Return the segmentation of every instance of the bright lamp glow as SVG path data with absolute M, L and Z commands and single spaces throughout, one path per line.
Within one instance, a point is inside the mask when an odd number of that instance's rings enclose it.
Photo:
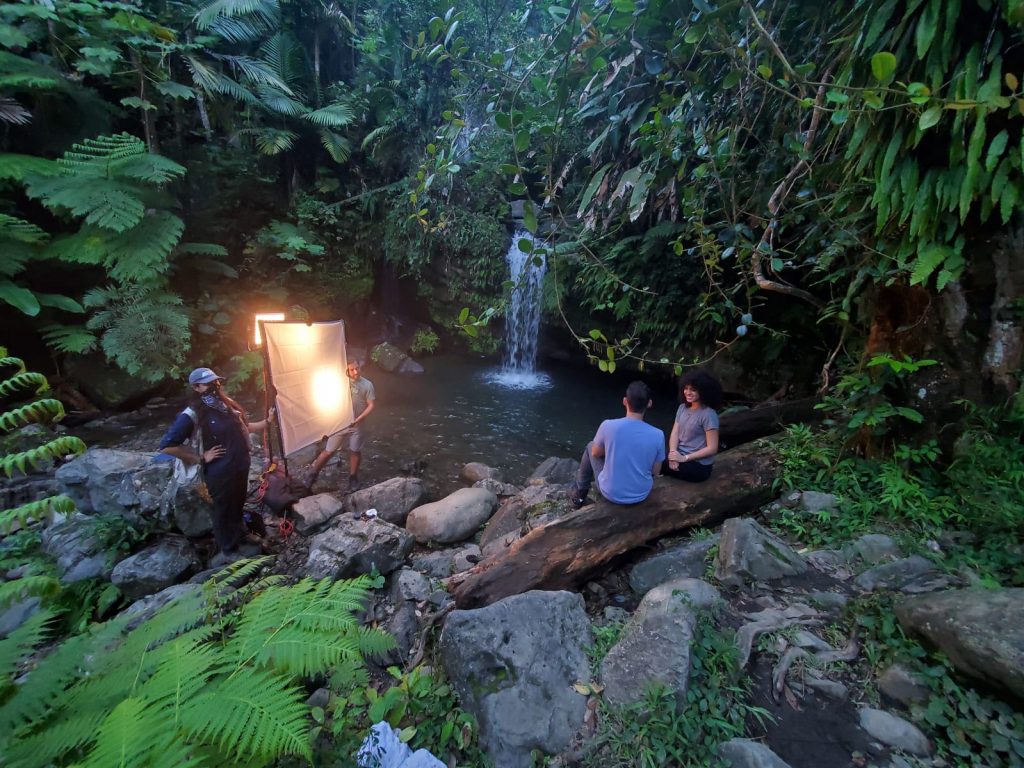
M 317 412 L 325 416 L 335 416 L 341 412 L 345 394 L 347 390 L 339 365 L 335 364 L 329 367 L 322 367 L 315 370 L 311 377 L 311 400 Z
M 254 318 L 254 347 L 261 347 L 263 343 L 260 331 L 260 321 L 273 322 L 280 322 L 285 320 L 285 313 L 257 313 Z

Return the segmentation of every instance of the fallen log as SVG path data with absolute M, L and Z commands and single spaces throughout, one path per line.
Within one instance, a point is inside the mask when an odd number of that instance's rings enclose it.
M 744 410 L 730 412 L 720 416 L 720 439 L 723 449 L 732 448 L 781 431 L 785 425 L 797 423 L 811 423 L 820 421 L 825 414 L 814 406 L 820 402 L 816 397 L 785 401 L 777 401 Z
M 717 457 L 714 475 L 704 483 L 695 484 L 664 477 L 657 478 L 651 494 L 643 503 L 629 506 L 616 505 L 602 499 L 532 531 L 503 551 L 488 558 L 466 573 L 449 581 L 449 588 L 459 609 L 482 607 L 506 597 L 535 589 L 552 590 L 577 588 L 615 557 L 657 538 L 691 528 L 715 526 L 727 518 L 750 513 L 771 499 L 773 482 L 779 471 L 778 458 L 771 443 L 755 443 L 724 452 Z

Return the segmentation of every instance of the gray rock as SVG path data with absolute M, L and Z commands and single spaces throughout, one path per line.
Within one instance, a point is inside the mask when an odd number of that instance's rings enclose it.
M 891 537 L 883 534 L 865 534 L 845 547 L 844 552 L 850 560 L 857 558 L 863 562 L 872 565 L 888 561 L 895 560 L 901 556 L 900 548 Z
M 549 755 L 565 750 L 582 725 L 587 699 L 572 688 L 574 683 L 590 681 L 588 660 L 584 649 L 593 643 L 582 597 L 575 593 L 531 591 L 480 609 L 452 612 L 446 620 L 439 644 L 442 661 L 449 678 L 460 697 L 462 706 L 472 713 L 480 724 L 481 742 L 497 768 L 529 768 L 533 749 Z
M 527 484 L 533 485 L 545 483 L 556 485 L 566 485 L 574 481 L 579 465 L 577 460 L 565 458 L 550 457 L 541 462 L 527 480 Z
M 836 579 L 844 581 L 852 577 L 853 573 L 850 563 L 846 555 L 841 550 L 817 550 L 808 553 L 804 556 L 805 560 L 811 567 Z
M 415 554 L 411 559 L 411 567 L 428 576 L 435 578 L 444 578 L 467 569 L 476 563 L 470 563 L 469 558 L 480 558 L 480 548 L 474 544 L 469 544 L 459 547 Z
M 372 349 L 370 356 L 374 363 L 380 368 L 388 372 L 394 372 L 399 369 L 408 357 L 402 350 L 387 342 L 383 342 Z
M 417 602 L 425 600 L 431 591 L 430 582 L 419 571 L 408 568 L 403 568 L 392 574 L 391 581 L 390 599 L 395 603 L 406 601 L 413 601 Z
M 464 465 L 460 474 L 460 478 L 468 483 L 473 484 L 481 480 L 488 479 L 494 480 L 500 482 L 503 480 L 502 473 L 498 470 L 482 463 L 478 462 L 471 462 Z
M 343 508 L 346 513 L 362 513 L 369 509 L 376 509 L 380 518 L 392 524 L 401 526 L 405 524 L 410 511 L 422 503 L 426 495 L 426 488 L 422 479 L 415 477 L 396 477 L 363 489 L 349 495 L 344 499 Z
M 327 688 L 318 688 L 308 697 L 305 703 L 308 707 L 312 708 L 315 707 L 326 708 L 330 701 L 330 690 Z
M 729 768 L 790 768 L 789 764 L 785 762 L 766 746 L 758 742 L 747 739 L 733 739 L 718 745 L 716 752 L 717 756 L 724 761 Z
M 201 605 L 204 599 L 202 585 L 197 583 L 176 584 L 136 601 L 118 614 L 117 619 L 130 619 L 126 625 L 126 631 L 130 631 L 143 622 L 149 620 L 158 611 L 175 600 L 189 601 L 197 606 Z
M 490 491 L 480 488 L 461 488 L 440 501 L 418 506 L 409 513 L 406 523 L 406 529 L 421 543 L 431 542 L 450 543 L 464 540 L 476 532 L 479 527 L 489 519 L 497 504 L 497 497 Z
M 88 514 L 111 514 L 124 515 L 126 510 L 118 500 L 124 480 L 131 478 L 150 464 L 153 454 L 100 448 L 92 448 L 82 455 L 58 468 L 55 475 L 61 492 L 72 499 L 80 512 Z M 166 479 L 170 478 L 170 462 L 166 462 L 164 471 Z
M 913 555 L 907 558 L 875 566 L 860 574 L 855 580 L 855 584 L 864 591 L 874 591 L 880 589 L 900 589 L 923 577 L 933 575 L 937 573 L 933 564 L 925 558 L 918 555 Z
M 306 575 L 317 579 L 326 577 L 337 579 L 371 572 L 375 569 L 380 573 L 386 575 L 402 565 L 412 548 L 415 540 L 402 529 L 376 518 L 356 519 L 341 518 L 336 520 L 335 526 L 311 539 L 309 554 L 305 568 Z
M 804 682 L 807 687 L 830 698 L 840 702 L 848 700 L 849 695 L 849 690 L 847 686 L 842 683 L 810 674 L 806 674 Z
M 81 514 L 76 514 L 66 520 L 46 528 L 42 534 L 42 547 L 44 552 L 56 558 L 58 571 L 61 581 L 68 583 L 93 578 L 108 578 L 111 572 L 112 566 L 103 545 L 95 534 L 93 520 Z
M 880 674 L 877 681 L 877 688 L 884 694 L 895 701 L 907 706 L 913 703 L 927 700 L 930 695 L 930 689 L 904 667 L 898 664 L 893 664 Z
M 143 550 L 119 562 L 112 571 L 111 580 L 127 598 L 135 600 L 160 591 L 180 581 L 191 572 L 197 569 L 200 564 L 198 556 L 189 542 L 180 538 L 169 538 Z
M 400 374 L 416 375 L 423 374 L 425 370 L 424 366 L 410 357 L 406 357 L 398 367 L 397 372 Z
M 898 749 L 913 755 L 928 756 L 933 753 L 933 746 L 926 736 L 914 725 L 903 719 L 885 711 L 871 708 L 862 708 L 859 713 L 860 726 L 872 737 L 888 747 Z
M 165 461 L 157 462 L 151 461 L 140 469 L 122 479 L 115 499 L 118 505 L 123 508 L 122 515 L 138 520 L 158 518 L 162 509 L 162 501 L 170 479 L 172 462 Z
M 415 606 L 408 601 L 400 604 L 384 626 L 385 631 L 395 639 L 397 646 L 388 653 L 390 663 L 401 665 L 405 663 L 416 640 L 419 630 L 419 625 Z
M 831 494 L 812 491 L 805 491 L 800 495 L 799 508 L 804 512 L 812 514 L 821 511 L 835 512 L 837 506 L 837 501 L 835 496 Z
M 808 592 L 804 597 L 808 602 L 817 607 L 833 612 L 839 612 L 843 610 L 849 601 L 848 597 L 842 593 L 818 591 Z
M 499 497 L 507 497 L 517 495 L 521 490 L 518 486 L 488 478 L 484 478 L 473 483 L 472 487 L 483 488 L 489 490 Z
M 480 545 L 485 555 L 490 556 L 503 550 L 531 529 L 543 524 L 565 510 L 566 491 L 562 487 L 548 484 L 528 485 L 516 494 L 504 500 L 494 514 L 488 521 L 480 537 Z
M 602 662 L 601 673 L 605 700 L 614 705 L 625 705 L 642 699 L 647 688 L 652 684 L 661 684 L 674 692 L 680 703 L 684 703 L 690 672 L 690 646 L 696 621 L 696 611 L 718 605 L 721 597 L 715 587 L 695 579 L 683 578 L 657 586 L 647 593 L 618 641 Z
M 741 586 L 745 581 L 768 581 L 784 577 L 802 574 L 808 569 L 805 561 L 784 542 L 749 518 L 733 518 L 726 521 L 722 526 L 716 565 L 715 576 L 723 584 L 729 586 Z
M 925 639 L 945 653 L 961 673 L 1024 700 L 1024 588 L 994 590 L 974 589 L 955 590 L 903 598 L 896 605 L 896 614 L 905 631 Z
M 292 507 L 294 513 L 293 517 L 296 531 L 303 535 L 308 536 L 315 532 L 343 511 L 343 502 L 331 493 L 320 493 L 300 499 Z
M 0 612 L 0 639 L 5 638 L 20 627 L 39 611 L 41 600 L 37 597 L 31 597 L 14 603 Z
M 675 546 L 654 553 L 635 565 L 629 573 L 629 582 L 632 589 L 641 596 L 660 584 L 680 577 L 697 578 L 703 577 L 707 570 L 706 558 L 710 550 L 718 543 L 720 536 L 716 534 L 708 538 L 686 541 Z

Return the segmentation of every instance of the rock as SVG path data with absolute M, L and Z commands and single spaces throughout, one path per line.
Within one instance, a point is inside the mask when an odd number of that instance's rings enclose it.
M 126 403 L 144 402 L 156 389 L 158 384 L 130 374 L 119 367 L 111 364 L 101 352 L 85 355 L 69 355 L 64 362 L 65 376 L 71 382 L 93 403 L 105 410 L 116 410 Z
M 135 600 L 160 591 L 178 582 L 200 566 L 199 558 L 189 541 L 179 538 L 170 538 L 143 550 L 119 562 L 112 571 L 111 580 L 128 599 Z
M 308 697 L 305 703 L 309 708 L 318 707 L 323 708 L 327 707 L 330 701 L 330 690 L 327 688 L 318 688 Z
M 706 558 L 710 550 L 719 542 L 720 536 L 716 534 L 707 538 L 686 541 L 674 546 L 654 553 L 635 565 L 629 573 L 629 582 L 631 587 L 637 594 L 642 595 L 662 583 L 681 577 L 700 578 L 704 576 L 707 570 Z
M 719 744 L 716 751 L 717 756 L 724 761 L 729 768 L 790 768 L 788 764 L 776 755 L 771 749 L 757 741 L 736 738 Z
M 489 490 L 499 497 L 505 497 L 514 496 L 522 490 L 519 487 L 509 483 L 500 482 L 500 481 L 488 478 L 484 478 L 473 483 L 471 487 L 482 488 Z
M 844 553 L 849 560 L 859 559 L 863 562 L 872 565 L 883 562 L 895 560 L 901 556 L 900 548 L 891 537 L 883 534 L 866 534 L 844 547 Z
M 411 564 L 414 569 L 428 576 L 436 578 L 446 578 L 456 573 L 467 570 L 478 562 L 481 556 L 480 548 L 474 544 L 468 544 L 460 547 L 446 549 L 414 555 L 411 560 Z M 475 562 L 468 559 L 475 558 Z
M 303 498 L 294 503 L 292 507 L 295 530 L 302 535 L 308 536 L 315 532 L 343 511 L 343 502 L 331 493 L 321 493 Z
M 661 684 L 674 692 L 680 704 L 684 704 L 690 673 L 690 647 L 696 622 L 696 611 L 712 607 L 720 602 L 720 595 L 713 586 L 695 579 L 682 578 L 660 585 L 647 593 L 617 643 L 608 653 L 601 665 L 601 681 L 605 687 L 604 699 L 611 704 L 621 706 L 641 700 L 648 686 L 653 683 Z
M 880 691 L 891 699 L 907 707 L 912 703 L 926 701 L 930 696 L 930 689 L 904 667 L 898 664 L 894 664 L 889 667 L 878 677 L 877 686 Z
M 973 589 L 954 590 L 903 598 L 896 605 L 896 615 L 905 631 L 925 639 L 945 653 L 956 668 L 965 675 L 1024 701 L 1024 588 L 995 590 Z
M 416 361 L 409 357 L 406 357 L 398 367 L 397 371 L 399 374 L 414 375 L 424 374 L 425 370 L 424 366 Z
M 802 574 L 808 569 L 805 561 L 784 542 L 749 518 L 732 518 L 723 523 L 716 564 L 715 576 L 723 584 L 729 586 L 739 586 L 748 581 L 768 581 L 784 577 Z
M 166 588 L 159 592 L 136 601 L 118 614 L 117 619 L 128 618 L 132 619 L 125 625 L 125 631 L 130 631 L 143 622 L 149 619 L 162 608 L 175 600 L 187 600 L 199 605 L 204 601 L 202 584 L 192 583 L 186 584 L 176 584 Z
M 380 518 L 392 524 L 401 526 L 405 524 L 411 510 L 421 504 L 426 497 L 426 488 L 422 479 L 415 477 L 396 477 L 363 489 L 344 497 L 343 510 L 348 513 L 362 513 L 369 509 L 376 509 Z
M 812 514 L 822 511 L 832 512 L 836 511 L 837 505 L 837 501 L 835 496 L 831 494 L 812 491 L 805 491 L 800 494 L 799 505 L 799 509 L 807 513 Z
M 578 460 L 555 457 L 549 457 L 540 464 L 527 479 L 527 484 L 534 485 L 546 483 L 556 485 L 567 485 L 574 481 L 579 465 Z
M 933 751 L 932 745 L 928 739 L 917 727 L 905 720 L 882 710 L 867 708 L 861 708 L 859 715 L 860 726 L 873 738 L 887 746 L 896 749 L 918 756 L 930 756 Z
M 853 573 L 847 556 L 841 550 L 819 550 L 806 553 L 804 560 L 813 568 L 838 580 L 845 581 L 852 577 Z
M 562 487 L 546 484 L 527 486 L 520 492 L 504 500 L 495 513 L 488 521 L 480 538 L 480 545 L 486 557 L 509 546 L 527 531 L 543 524 L 565 510 L 565 491 Z
M 151 461 L 146 465 L 122 479 L 115 499 L 122 510 L 119 514 L 138 520 L 156 518 L 161 514 L 163 498 L 167 490 L 171 475 L 172 461 Z
M 122 484 L 150 464 L 153 454 L 100 448 L 92 448 L 82 455 L 58 468 L 55 475 L 60 491 L 74 501 L 79 511 L 86 514 L 109 514 L 126 515 L 126 508 L 117 500 L 122 493 Z M 164 488 L 170 477 L 171 462 L 164 462 Z M 161 469 L 157 464 L 157 472 Z
M 31 597 L 26 599 L 15 602 L 4 610 L 0 610 L 0 639 L 5 638 L 20 627 L 39 611 L 41 600 L 37 597 Z
M 402 350 L 387 342 L 383 342 L 372 349 L 370 356 L 373 361 L 378 367 L 387 372 L 394 372 L 399 369 L 408 357 Z
M 461 488 L 440 501 L 418 506 L 409 513 L 406 523 L 406 529 L 421 543 L 431 542 L 448 543 L 464 540 L 473 534 L 492 514 L 497 504 L 497 497 L 490 491 L 480 488 Z
M 907 558 L 875 566 L 860 574 L 855 580 L 855 584 L 861 589 L 868 592 L 880 589 L 889 589 L 894 590 L 901 589 L 924 577 L 929 577 L 937 573 L 933 564 L 924 557 L 916 555 Z
M 337 579 L 371 572 L 375 569 L 385 576 L 400 567 L 411 550 L 414 543 L 412 536 L 396 526 L 376 518 L 362 519 L 343 518 L 328 530 L 315 536 L 310 543 L 310 548 L 305 570 L 306 575 L 316 579 L 327 577 Z
M 82 514 L 76 514 L 66 520 L 49 527 L 42 532 L 42 547 L 44 552 L 56 558 L 58 571 L 61 581 L 67 583 L 93 578 L 108 579 L 112 567 L 104 547 L 94 532 L 94 521 Z
M 472 462 L 465 464 L 460 474 L 460 478 L 466 482 L 472 484 L 485 479 L 491 479 L 500 482 L 503 480 L 500 470 L 495 469 L 479 462 Z
M 839 682 L 819 677 L 814 674 L 806 673 L 804 681 L 807 688 L 840 702 L 846 701 L 849 696 L 849 690 L 847 686 Z
M 392 574 L 391 581 L 390 599 L 396 604 L 405 601 L 413 601 L 417 602 L 425 600 L 431 591 L 430 582 L 419 571 L 408 568 L 403 568 Z
M 460 697 L 462 706 L 478 719 L 481 743 L 494 761 L 494 768 L 529 768 L 533 749 L 551 755 L 566 749 L 582 725 L 587 699 L 571 686 L 591 679 L 585 649 L 592 645 L 592 636 L 582 597 L 575 593 L 534 591 L 503 599 L 485 608 L 451 612 L 445 623 L 439 646 L 446 673 Z
M 415 605 L 409 602 L 405 602 L 398 605 L 394 613 L 384 626 L 384 630 L 396 640 L 396 647 L 389 652 L 388 659 L 391 663 L 398 665 L 404 665 L 416 640 L 419 630 L 419 625 Z
M 817 607 L 832 612 L 841 612 L 849 602 L 849 598 L 843 594 L 834 592 L 816 591 L 809 592 L 804 596 L 808 602 Z

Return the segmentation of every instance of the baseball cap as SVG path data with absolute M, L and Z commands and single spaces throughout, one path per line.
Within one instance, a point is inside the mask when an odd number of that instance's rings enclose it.
M 194 370 L 189 374 L 188 381 L 190 385 L 201 384 L 207 384 L 217 380 L 224 379 L 218 375 L 210 368 L 202 367 Z

